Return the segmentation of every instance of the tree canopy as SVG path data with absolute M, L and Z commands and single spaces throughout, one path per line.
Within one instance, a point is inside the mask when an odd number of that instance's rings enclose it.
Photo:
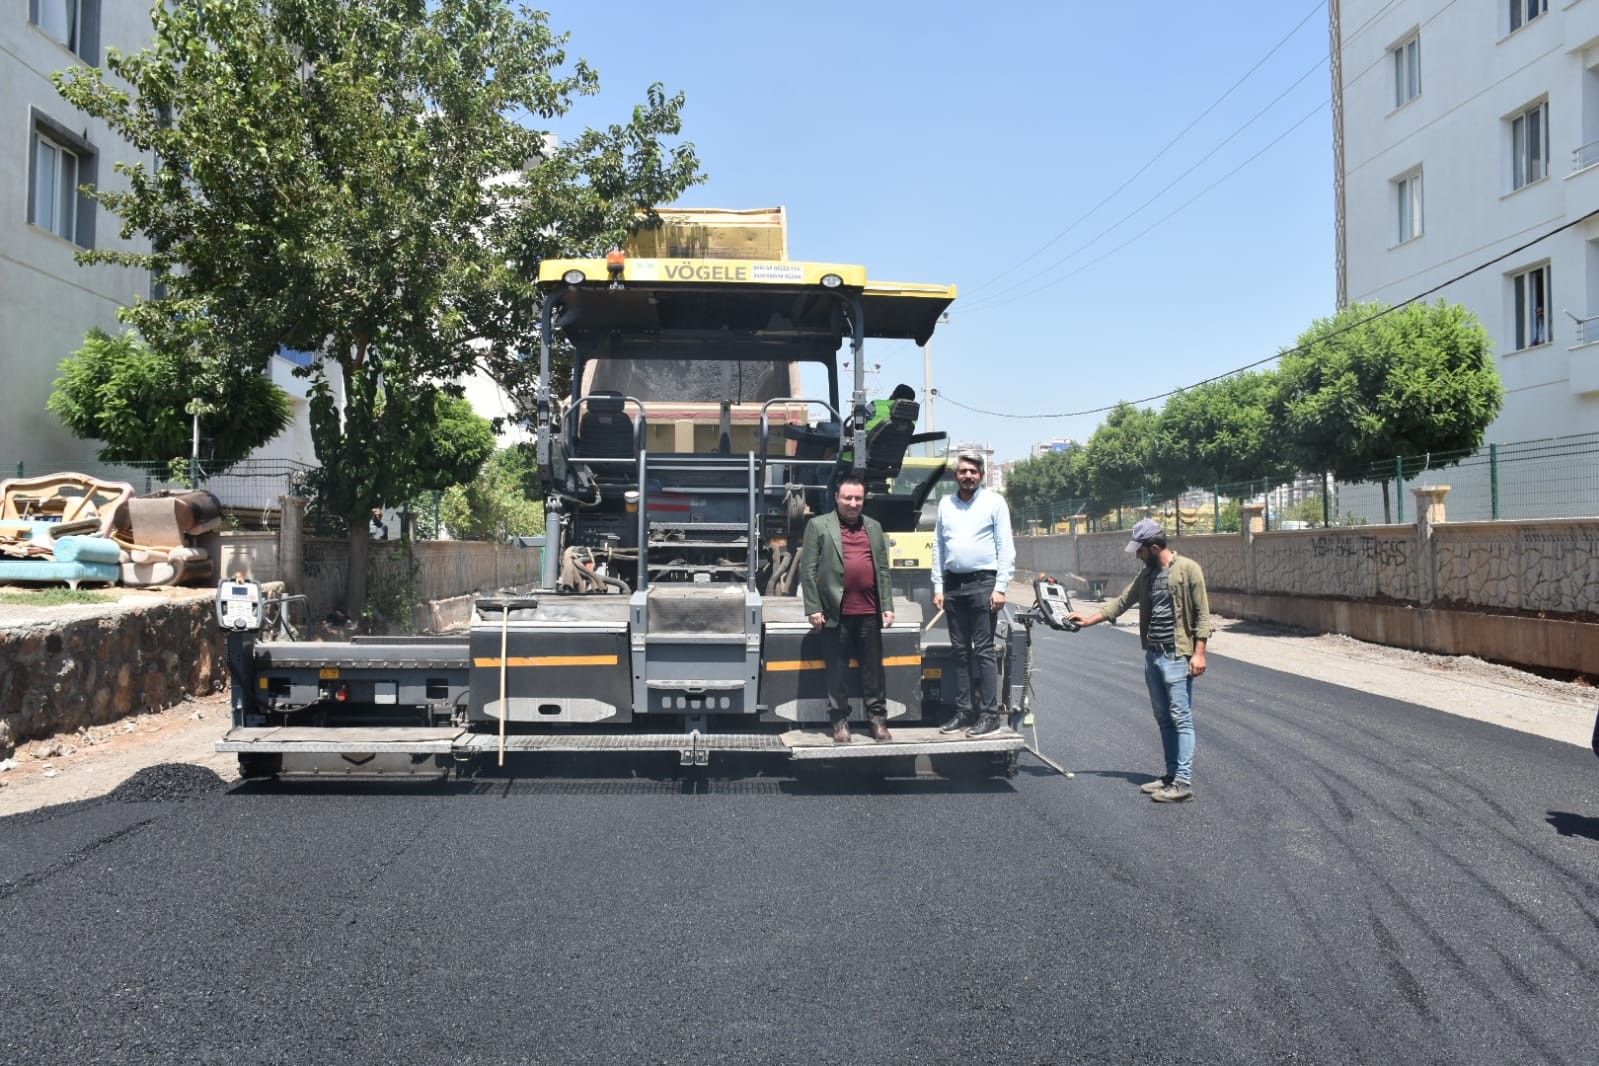
M 1082 501 L 1088 494 L 1083 464 L 1085 449 L 1080 445 L 1074 445 L 1066 451 L 1050 452 L 1014 466 L 1006 480 L 1006 494 L 1017 521 L 1035 517 L 1048 528 L 1069 516 L 1056 513 L 1060 509 Z
M 208 374 L 202 361 L 190 355 L 158 351 L 130 330 L 114 336 L 94 328 L 86 336 L 82 347 L 63 362 L 47 407 L 79 438 L 105 442 L 96 455 L 105 462 L 167 461 L 192 454 L 194 422 L 188 404 L 200 401 L 199 434 L 212 443 L 206 469 L 218 474 L 279 434 L 292 420 L 292 400 L 263 374 Z
M 1172 395 L 1160 411 L 1156 460 L 1186 485 L 1211 486 L 1262 477 L 1287 479 L 1295 472 L 1292 462 L 1284 460 L 1267 404 L 1272 386 L 1270 373 L 1249 373 L 1208 382 Z
M 1157 500 L 1184 487 L 1177 472 L 1161 468 L 1156 460 L 1159 441 L 1159 414 L 1151 408 L 1141 408 L 1125 402 L 1116 405 L 1090 439 L 1082 462 L 1089 494 L 1102 511 L 1118 506 L 1124 494 L 1137 491 Z
M 1503 388 L 1491 358 L 1491 343 L 1486 332 L 1466 308 L 1441 302 L 1435 305 L 1414 304 L 1392 311 L 1378 304 L 1355 304 L 1312 325 L 1278 367 L 1270 400 L 1271 416 L 1280 425 L 1285 455 L 1304 470 L 1327 471 L 1350 483 L 1377 479 L 1373 464 L 1395 457 L 1476 449 L 1503 402 Z
M 639 219 L 701 179 L 693 146 L 667 144 L 680 130 L 683 99 L 652 86 L 627 121 L 559 140 L 548 126 L 600 85 L 584 61 L 567 62 L 566 36 L 551 30 L 546 14 L 513 7 L 507 0 L 275 0 L 170 0 L 152 7 L 153 43 L 137 55 L 107 54 L 106 67 L 131 87 L 125 92 L 96 68 L 76 68 L 56 78 L 63 96 L 109 125 L 155 163 L 121 163 L 130 191 L 95 194 L 134 231 L 150 238 L 150 254 L 90 250 L 82 258 L 151 268 L 166 293 L 125 313 L 157 347 L 253 369 L 284 347 L 317 354 L 309 368 L 312 428 L 326 505 L 348 521 L 352 557 L 345 609 L 355 612 L 364 596 L 366 515 L 372 507 L 403 501 L 420 482 L 424 425 L 440 388 L 487 363 L 508 377 L 535 334 L 533 275 L 545 255 L 593 252 L 618 243 Z
M 1164 500 L 1188 487 L 1209 487 L 1253 480 L 1282 484 L 1300 472 L 1332 474 L 1346 482 L 1384 480 L 1392 475 L 1394 457 L 1420 457 L 1427 465 L 1447 465 L 1479 447 L 1504 398 L 1488 335 L 1466 307 L 1441 302 L 1391 310 L 1379 304 L 1357 304 L 1313 324 L 1275 370 L 1238 374 L 1172 394 L 1159 413 L 1122 403 L 1113 409 L 1082 450 L 1068 465 L 1047 457 L 1019 462 L 1011 472 L 1007 492 L 1021 514 L 1043 513 L 1085 493 L 1101 513 L 1115 507 L 1135 492 L 1148 501 Z
M 442 497 L 441 519 L 454 536 L 464 539 L 497 539 L 509 536 L 532 536 L 545 532 L 544 505 L 538 494 L 536 473 L 530 480 L 534 462 L 530 447 L 519 446 L 495 451 L 473 480 L 447 488 Z M 535 496 L 527 494 L 531 479 Z

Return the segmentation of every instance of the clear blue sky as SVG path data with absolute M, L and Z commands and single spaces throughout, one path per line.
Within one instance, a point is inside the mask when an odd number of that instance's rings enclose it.
M 551 25 L 572 34 L 567 54 L 586 58 L 599 72 L 603 91 L 572 114 L 585 125 L 621 120 L 652 80 L 687 95 L 684 139 L 694 142 L 709 180 L 682 200 L 683 205 L 728 208 L 787 207 L 791 257 L 864 264 L 874 279 L 957 284 L 961 295 L 933 342 L 937 426 L 958 439 L 990 440 L 1002 459 L 1025 457 L 1031 441 L 1091 435 L 1103 415 L 1034 419 L 992 417 L 955 406 L 1028 415 L 1084 411 L 1181 387 L 1273 354 L 1334 307 L 1335 282 L 1327 14 L 1306 0 L 1244 0 L 1226 7 L 1175 0 L 1129 4 L 867 0 L 788 3 L 610 1 L 553 8 Z M 922 352 L 909 344 L 867 346 L 885 390 L 900 380 L 922 388 Z

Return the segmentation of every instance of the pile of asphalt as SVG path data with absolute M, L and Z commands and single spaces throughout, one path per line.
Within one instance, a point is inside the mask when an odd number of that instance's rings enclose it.
M 116 802 L 146 802 L 190 799 L 215 793 L 225 788 L 226 784 L 212 769 L 191 764 L 177 763 L 164 763 L 141 769 L 127 779 L 109 794 L 109 799 Z

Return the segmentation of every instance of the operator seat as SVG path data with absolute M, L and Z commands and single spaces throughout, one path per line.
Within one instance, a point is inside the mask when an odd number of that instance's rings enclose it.
M 901 472 L 907 450 L 915 433 L 916 422 L 919 416 L 919 404 L 911 399 L 893 399 L 889 406 L 889 416 L 866 433 L 864 477 L 870 492 L 887 492 L 889 483 Z
M 637 455 L 634 422 L 625 409 L 625 401 L 621 392 L 599 391 L 590 395 L 584 404 L 578 425 L 575 461 L 590 458 L 633 458 Z M 597 464 L 591 470 L 598 481 L 630 479 L 632 474 L 619 464 Z

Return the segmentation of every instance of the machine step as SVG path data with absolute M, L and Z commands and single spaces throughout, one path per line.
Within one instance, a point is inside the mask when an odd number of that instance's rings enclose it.
M 1000 753 L 1018 750 L 1026 746 L 1022 736 L 1007 729 L 981 738 L 949 737 L 931 727 L 892 726 L 894 741 L 874 742 L 862 731 L 847 744 L 836 744 L 829 729 L 792 729 L 782 733 L 575 733 L 512 734 L 503 738 L 504 750 L 512 752 L 576 753 L 682 751 L 786 754 L 794 760 Z M 218 752 L 306 754 L 384 753 L 485 755 L 499 751 L 503 740 L 496 733 L 475 733 L 456 727 L 236 727 L 215 745 Z
M 218 752 L 259 753 L 383 753 L 448 754 L 465 731 L 457 727 L 234 727 L 216 744 Z
M 853 733 L 849 744 L 840 744 L 834 741 L 830 730 L 792 730 L 782 735 L 792 760 L 808 760 L 926 755 L 962 755 L 1011 752 L 1025 748 L 1025 737 L 1007 728 L 979 738 L 942 734 L 934 727 L 915 727 L 899 726 L 890 721 L 889 726 L 894 740 L 885 742 L 872 741 L 861 725 L 852 726 L 862 732 Z

